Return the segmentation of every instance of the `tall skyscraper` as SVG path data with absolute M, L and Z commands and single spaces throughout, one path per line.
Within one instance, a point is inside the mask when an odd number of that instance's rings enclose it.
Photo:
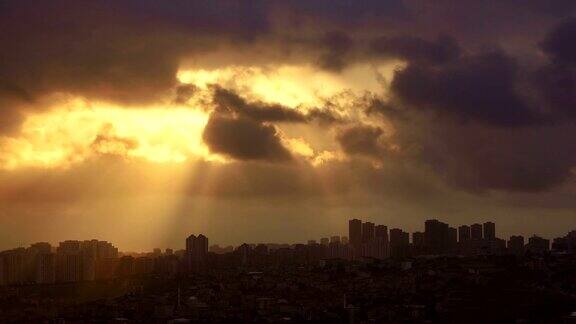
M 466 241 L 469 241 L 471 237 L 471 231 L 470 226 L 466 225 L 461 225 L 463 226 L 459 226 L 458 230 L 459 236 L 459 242 L 462 243 Z
M 389 241 L 388 230 L 387 226 L 383 225 L 377 225 L 375 228 L 375 237 L 386 243 Z
M 188 266 L 190 270 L 195 271 L 199 271 L 204 269 L 206 265 L 208 250 L 208 238 L 202 234 L 201 234 L 196 237 L 195 235 L 190 235 L 186 240 L 186 256 L 188 260 Z
M 483 225 L 483 229 L 484 239 L 489 240 L 493 240 L 496 238 L 495 231 L 495 223 L 491 222 L 485 222 Z
M 25 264 L 26 266 L 26 249 L 22 248 L 17 248 L 11 250 L 0 252 L 0 274 L 1 272 L 0 281 L 0 285 L 21 284 L 26 281 Z
M 36 256 L 34 274 L 34 280 L 36 283 L 45 284 L 54 283 L 55 279 L 55 254 L 51 253 L 41 253 Z
M 532 253 L 537 254 L 542 254 L 548 252 L 550 248 L 550 240 L 539 237 L 540 236 L 533 235 L 533 236 L 529 238 L 528 243 L 526 246 L 526 250 Z
M 407 236 L 408 233 L 403 231 L 402 229 L 396 228 L 392 228 L 394 229 L 390 229 L 390 246 L 392 247 L 409 245 L 409 236 Z
M 471 239 L 474 240 L 481 240 L 483 237 L 482 233 L 483 229 L 481 224 L 479 224 L 475 223 L 477 224 L 472 224 L 470 228 L 471 230 Z
M 412 235 L 412 241 L 414 246 L 417 247 L 422 248 L 424 245 L 424 233 L 422 232 L 414 232 Z
M 366 222 L 362 224 L 362 242 L 367 243 L 373 241 L 375 237 L 375 224 L 371 222 Z
M 453 227 L 449 227 L 448 230 L 447 234 L 448 242 L 448 246 L 446 246 L 450 249 L 454 249 L 457 245 L 457 239 L 458 235 L 457 233 L 457 229 Z
M 425 246 L 429 253 L 437 254 L 446 252 L 448 245 L 449 240 L 448 235 L 448 224 L 439 221 L 435 219 L 425 221 L 425 227 L 424 240 Z
M 55 279 L 55 255 L 51 252 L 52 248 L 50 244 L 45 242 L 39 242 L 30 245 L 28 249 L 28 261 L 32 269 L 31 270 L 30 276 L 33 282 L 38 283 L 54 283 Z
M 82 280 L 83 270 L 82 266 L 83 262 L 82 250 L 81 248 L 82 244 L 80 241 L 70 240 L 60 242 L 57 248 L 56 261 L 56 280 L 60 282 L 77 282 Z
M 508 242 L 508 243 L 507 247 L 509 252 L 513 254 L 520 255 L 524 254 L 524 244 L 525 244 L 523 236 L 511 236 Z
M 359 248 L 361 246 L 362 240 L 362 221 L 358 219 L 351 219 L 353 220 L 349 220 L 349 240 L 350 244 L 354 246 L 355 248 Z
M 390 256 L 395 257 L 403 257 L 408 256 L 409 252 L 409 233 L 405 232 L 402 229 L 394 228 L 389 230 L 390 240 L 389 244 L 390 248 Z

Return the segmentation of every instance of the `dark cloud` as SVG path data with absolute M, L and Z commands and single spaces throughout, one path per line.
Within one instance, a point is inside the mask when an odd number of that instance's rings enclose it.
M 216 107 L 217 114 L 224 114 L 242 116 L 260 122 L 276 122 L 299 123 L 307 123 L 312 121 L 316 121 L 322 125 L 330 125 L 344 122 L 341 118 L 327 107 L 321 108 L 311 108 L 306 114 L 295 108 L 291 108 L 278 104 L 271 104 L 258 101 L 248 101 L 233 90 L 227 89 L 217 86 L 213 86 L 214 91 L 213 96 L 213 101 Z
M 248 160 L 287 161 L 292 159 L 290 152 L 282 145 L 279 134 L 274 126 L 265 124 L 255 120 L 244 117 L 234 117 L 213 113 L 210 118 L 204 130 L 203 139 L 208 146 L 211 152 L 231 157 L 240 160 Z
M 550 60 L 549 64 L 539 68 L 534 77 L 535 83 L 539 92 L 548 108 L 559 115 L 560 119 L 567 117 L 572 118 L 576 117 L 576 46 L 573 40 L 576 33 L 576 18 L 572 18 L 563 21 L 550 31 L 540 44 L 541 49 L 548 56 Z
M 571 66 L 553 63 L 539 69 L 536 73 L 534 77 L 538 92 L 542 96 L 544 105 L 556 115 L 556 118 L 564 121 L 571 120 L 576 116 L 576 66 Z
M 302 0 L 282 0 L 275 3 L 285 10 L 291 11 L 296 19 L 304 17 L 310 19 L 325 21 L 332 24 L 342 25 L 348 27 L 356 27 L 364 25 L 369 21 L 377 20 L 392 21 L 398 21 L 406 18 L 409 14 L 402 0 L 389 0 L 385 1 L 375 0 L 318 0 L 314 1 Z
M 347 55 L 352 49 L 354 45 L 353 41 L 349 35 L 340 31 L 335 31 L 326 33 L 321 41 L 322 46 L 325 47 L 325 52 L 320 56 L 318 64 L 323 69 L 331 71 L 340 72 L 348 63 Z
M 458 60 L 437 67 L 426 64 L 410 64 L 404 69 L 395 73 L 391 88 L 400 101 L 417 109 L 430 109 L 442 115 L 454 116 L 465 121 L 475 121 L 491 125 L 506 126 L 530 125 L 538 122 L 537 116 L 525 102 L 524 98 L 518 94 L 516 88 L 517 84 L 518 66 L 514 59 L 500 52 L 490 53 L 464 57 Z
M 407 117 L 407 112 L 389 101 L 384 100 L 373 96 L 364 99 L 364 111 L 366 115 L 371 116 L 376 114 L 381 116 L 388 120 L 395 121 L 406 121 Z
M 435 171 L 453 185 L 471 190 L 539 191 L 548 190 L 563 183 L 572 176 L 571 170 L 576 164 L 576 140 L 573 135 L 576 131 L 573 125 L 505 129 L 492 127 L 432 123 L 427 126 L 421 125 L 423 131 L 418 140 L 421 148 L 420 159 L 431 166 Z
M 233 91 L 216 86 L 214 89 L 213 99 L 218 113 L 235 113 L 252 119 L 257 121 L 276 122 L 306 122 L 306 116 L 295 109 L 288 108 L 278 104 L 270 104 L 259 102 L 252 102 L 250 103 Z
M 307 116 L 308 120 L 318 122 L 318 124 L 322 126 L 326 126 L 345 123 L 346 121 L 328 108 L 313 108 L 308 111 Z
M 542 50 L 554 60 L 557 64 L 576 64 L 576 43 L 574 39 L 576 35 L 576 18 L 571 18 L 562 22 L 549 33 L 541 43 Z
M 439 37 L 433 41 L 429 41 L 418 37 L 402 36 L 391 37 L 383 36 L 372 41 L 370 47 L 372 55 L 404 59 L 413 63 L 421 63 L 428 64 L 443 63 L 451 61 L 457 58 L 460 54 L 460 48 L 456 41 L 452 38 L 445 36 Z
M 370 157 L 381 157 L 384 151 L 382 146 L 379 141 L 380 136 L 383 134 L 382 128 L 364 125 L 360 125 L 358 126 L 349 127 L 342 130 L 338 133 L 336 138 L 345 153 L 351 155 L 362 155 Z
M 184 85 L 179 85 L 176 89 L 175 97 L 174 102 L 178 104 L 185 104 L 199 91 L 198 87 L 192 84 L 182 84 Z

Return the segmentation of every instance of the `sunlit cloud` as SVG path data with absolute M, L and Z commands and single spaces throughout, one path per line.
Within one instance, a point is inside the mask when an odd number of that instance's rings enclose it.
M 247 97 L 265 102 L 281 104 L 290 107 L 297 107 L 306 108 L 323 105 L 325 100 L 345 91 L 351 91 L 358 94 L 368 91 L 378 93 L 385 92 L 385 80 L 390 78 L 394 70 L 404 65 L 399 61 L 394 61 L 385 65 L 377 66 L 366 64 L 353 65 L 339 74 L 319 70 L 311 65 L 250 66 L 229 66 L 212 70 L 202 69 L 188 69 L 179 71 L 178 76 L 179 81 L 186 84 L 193 84 L 203 89 L 207 88 L 211 83 L 239 90 Z
M 153 162 L 182 162 L 188 159 L 198 158 L 222 161 L 220 157 L 212 155 L 202 140 L 202 132 L 208 117 L 204 111 L 187 107 L 152 107 L 128 109 L 104 103 L 89 103 L 77 98 L 66 104 L 43 113 L 30 115 L 24 122 L 20 133 L 16 136 L 3 138 L 0 143 L 0 168 L 13 169 L 23 167 L 42 167 L 46 168 L 63 167 L 86 160 L 95 154 L 116 155 L 131 159 L 142 159 Z

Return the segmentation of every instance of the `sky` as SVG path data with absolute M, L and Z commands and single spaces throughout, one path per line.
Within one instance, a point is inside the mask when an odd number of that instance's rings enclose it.
M 456 225 L 495 221 L 499 237 L 537 234 L 551 239 L 576 228 L 576 2 L 569 0 L 222 0 L 218 1 L 160 0 L 0 0 L 0 250 L 37 242 L 95 238 L 112 242 L 123 251 L 145 251 L 157 247 L 183 248 L 186 235 L 204 233 L 212 244 L 226 245 L 247 242 L 293 243 L 334 235 L 347 235 L 347 219 L 357 218 L 411 231 L 423 230 L 424 220 L 434 218 Z

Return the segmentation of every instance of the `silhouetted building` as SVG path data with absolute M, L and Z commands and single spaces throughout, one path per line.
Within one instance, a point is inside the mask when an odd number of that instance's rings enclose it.
M 449 226 L 447 236 L 448 241 L 447 245 L 448 249 L 453 250 L 456 248 L 458 242 L 458 238 L 457 229 Z
M 0 252 L 0 285 L 6 285 L 21 284 L 26 281 L 26 274 L 25 270 L 26 260 L 26 249 L 22 248 L 17 248 L 11 250 Z
M 329 238 L 321 238 L 320 240 L 320 244 L 326 246 L 328 245 L 330 241 Z
M 362 240 L 362 221 L 358 219 L 351 219 L 353 220 L 349 220 L 349 236 L 348 234 L 350 244 L 354 246 L 355 248 L 359 248 L 361 246 Z
M 370 222 L 366 222 L 362 224 L 362 242 L 364 243 L 371 242 L 375 237 L 375 224 Z
M 508 242 L 507 247 L 509 252 L 516 255 L 523 255 L 524 253 L 524 244 L 525 244 L 523 236 L 511 236 Z
M 186 240 L 186 254 L 188 266 L 188 269 L 192 271 L 199 271 L 204 270 L 207 262 L 208 246 L 208 238 L 202 234 L 201 234 L 196 237 L 195 235 L 190 235 Z
M 471 231 L 470 226 L 466 225 L 461 225 L 463 226 L 459 226 L 458 230 L 459 236 L 459 242 L 461 243 L 467 241 L 471 239 Z
M 52 252 L 52 247 L 50 243 L 44 242 L 38 242 L 30 245 L 30 249 L 39 254 L 48 254 Z
M 412 235 L 412 241 L 414 246 L 419 247 L 424 247 L 424 233 L 422 232 L 414 232 Z
M 77 282 L 82 280 L 83 270 L 82 263 L 83 265 L 83 259 L 80 241 L 70 240 L 60 242 L 57 248 L 56 259 L 56 280 L 60 282 Z
M 387 226 L 383 225 L 379 225 L 375 226 L 375 237 L 377 238 L 381 238 L 385 243 L 389 243 L 388 230 Z
M 574 253 L 576 252 L 576 230 L 573 230 L 568 233 L 563 237 L 559 237 L 554 239 L 552 244 L 552 248 L 555 252 Z
M 55 283 L 55 254 L 51 253 L 46 253 L 44 254 L 39 254 L 35 257 L 34 274 L 34 283 L 44 284 Z
M 342 236 L 341 239 L 341 243 L 345 245 L 348 244 L 349 244 L 349 240 L 347 236 Z
M 424 236 L 425 242 L 425 247 L 429 253 L 436 254 L 444 253 L 448 248 L 448 241 L 449 243 L 448 234 L 448 224 L 439 221 L 435 219 L 425 221 L 425 229 Z
M 482 231 L 483 233 L 483 228 L 481 224 L 479 224 L 475 223 L 477 224 L 472 224 L 470 228 L 471 235 L 471 239 L 474 240 L 480 240 L 483 238 Z
M 340 236 L 332 236 L 330 239 L 330 243 L 340 243 Z
M 526 250 L 534 254 L 543 254 L 549 252 L 550 246 L 550 241 L 547 239 L 542 238 L 538 236 L 534 235 L 535 236 L 530 237 L 526 246 Z
M 395 257 L 405 257 L 409 255 L 409 233 L 405 232 L 402 229 L 394 228 L 389 230 L 390 240 L 389 244 L 390 248 L 390 256 Z
M 491 222 L 485 222 L 483 225 L 483 233 L 484 239 L 489 240 L 493 240 L 496 238 L 495 229 L 495 223 Z

